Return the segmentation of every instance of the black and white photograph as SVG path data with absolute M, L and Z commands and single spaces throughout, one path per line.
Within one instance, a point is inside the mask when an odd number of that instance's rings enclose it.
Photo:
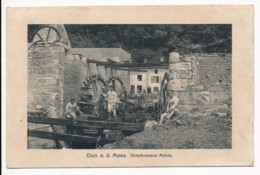
M 38 169 L 49 168 L 60 169 L 59 173 L 64 174 L 71 168 L 71 173 L 75 173 L 74 168 L 94 170 L 96 168 L 104 169 L 106 174 L 108 169 L 134 168 L 132 169 L 151 168 L 153 173 L 164 173 L 156 168 L 186 168 L 205 167 L 205 173 L 211 167 L 254 166 L 255 129 L 254 106 L 254 47 L 254 6 L 250 5 L 158 5 L 153 6 L 72 6 L 7 8 L 6 45 L 7 68 L 6 103 L 6 160 L 7 168 Z
M 27 25 L 27 73 L 28 77 L 27 92 L 27 112 L 28 118 L 27 149 L 232 149 L 232 24 L 75 24 L 34 24 Z

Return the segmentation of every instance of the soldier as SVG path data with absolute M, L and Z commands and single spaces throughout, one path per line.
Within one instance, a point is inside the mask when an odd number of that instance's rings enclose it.
M 72 120 L 76 119 L 77 115 L 79 111 L 79 109 L 77 105 L 74 100 L 74 98 L 71 98 L 69 103 L 66 106 L 65 111 L 66 109 L 65 113 L 67 118 Z M 67 133 L 70 134 L 74 134 L 74 127 L 72 126 L 68 126 L 67 129 Z
M 112 113 L 115 118 L 117 117 L 116 112 L 116 104 L 117 96 L 116 92 L 115 92 L 112 84 L 109 85 L 109 90 L 107 94 L 104 95 L 107 97 L 108 105 L 108 119 L 111 119 L 112 117 Z
M 168 119 L 171 118 L 175 113 L 175 116 L 178 112 L 179 113 L 178 109 L 176 108 L 179 102 L 179 100 L 177 96 L 173 90 L 168 90 L 168 94 L 169 100 L 167 106 L 166 112 L 161 115 L 159 125 L 160 125 L 166 120 L 164 119 Z
M 76 103 L 75 102 L 74 98 L 71 98 L 70 101 L 66 106 L 66 111 L 65 111 L 66 113 L 66 117 L 70 119 L 76 119 L 77 114 L 79 109 Z

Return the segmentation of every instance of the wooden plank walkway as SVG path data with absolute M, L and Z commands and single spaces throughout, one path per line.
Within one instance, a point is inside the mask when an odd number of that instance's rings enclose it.
M 73 120 L 57 118 L 39 117 L 35 117 L 29 116 L 28 118 L 28 122 L 35 123 L 44 124 L 57 125 L 66 126 L 70 126 L 84 128 L 107 129 L 105 130 L 115 130 L 126 131 L 139 132 L 144 130 L 144 123 L 131 123 L 119 122 L 115 122 L 111 121 L 111 122 L 100 121 L 80 120 Z

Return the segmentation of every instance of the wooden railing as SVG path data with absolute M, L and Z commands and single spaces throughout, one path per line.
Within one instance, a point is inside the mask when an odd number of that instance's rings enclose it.
M 53 126 L 53 125 L 68 126 L 76 128 L 85 129 L 92 129 L 97 130 L 98 135 L 94 137 L 85 135 L 71 134 L 52 132 L 45 131 L 31 130 L 28 129 L 28 136 L 54 140 L 58 141 L 57 140 L 69 142 L 77 142 L 96 143 L 101 141 L 106 143 L 106 139 L 101 137 L 103 132 L 103 130 L 116 130 L 134 132 L 138 132 L 143 131 L 144 127 L 144 123 L 136 123 L 114 122 L 99 121 L 81 120 L 73 120 L 58 118 L 41 117 L 37 117 L 29 115 L 28 118 L 28 122 L 32 123 L 41 124 L 45 124 Z
M 84 128 L 88 128 L 103 129 L 112 130 L 131 131 L 135 132 L 142 131 L 144 127 L 144 124 L 142 123 L 135 123 L 115 122 L 111 122 L 99 121 L 79 120 L 73 120 L 57 118 L 37 117 L 33 117 L 29 116 L 28 118 L 28 122 L 34 123 L 45 124 L 55 125 L 70 126 Z

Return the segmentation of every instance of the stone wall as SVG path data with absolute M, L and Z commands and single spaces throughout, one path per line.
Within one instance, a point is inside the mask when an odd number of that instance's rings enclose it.
M 28 110 L 35 110 L 36 105 L 41 105 L 45 108 L 49 106 L 55 107 L 56 114 L 62 114 L 63 102 L 62 97 L 63 99 L 63 94 L 62 90 L 63 84 L 63 66 L 62 62 L 65 55 L 64 48 L 60 46 L 52 44 L 42 44 L 38 43 L 40 44 L 35 45 L 29 50 L 28 55 Z
M 226 104 L 231 107 L 232 95 L 231 91 L 232 79 L 232 61 L 231 54 L 194 54 L 190 55 L 185 56 L 186 63 L 189 63 L 189 68 L 190 76 L 186 79 L 189 80 L 189 85 L 187 90 L 179 90 L 180 108 L 183 110 L 190 110 L 195 107 L 200 109 L 202 111 L 206 110 L 210 108 L 219 106 L 220 105 Z M 196 66 L 197 64 L 196 70 L 191 63 L 191 59 L 192 60 L 196 61 Z M 194 73 L 197 81 L 195 84 L 191 81 Z M 197 70 L 194 72 L 192 71 Z
M 32 111 L 36 109 L 36 105 L 40 105 L 47 109 L 47 106 L 53 106 L 58 115 L 63 116 L 66 103 L 69 103 L 69 98 L 73 97 L 77 100 L 79 99 L 80 87 L 83 86 L 83 82 L 88 75 L 87 70 L 86 58 L 81 58 L 77 55 L 71 55 L 70 53 L 66 53 L 64 48 L 58 45 L 44 43 L 46 44 L 37 44 L 30 49 L 28 53 L 28 80 L 29 78 L 28 87 L 28 111 Z
M 42 111 L 44 111 L 48 117 L 57 118 L 63 115 L 63 87 L 64 83 L 63 78 L 63 59 L 65 55 L 64 48 L 58 45 L 54 44 L 38 43 L 31 47 L 28 53 L 28 99 L 27 97 L 28 112 L 38 111 L 36 108 L 38 104 L 42 107 Z M 28 148 L 52 148 L 56 147 L 55 142 L 51 140 L 29 137 Z M 44 125 L 29 123 L 28 125 L 28 129 L 35 129 L 45 131 L 53 131 L 53 129 L 59 132 L 63 132 L 63 128 L 59 127 L 52 127 L 48 125 Z
M 204 88 L 210 92 L 210 104 L 222 104 L 224 103 L 230 105 L 231 103 L 232 72 L 232 62 L 231 55 L 229 54 L 200 54 L 202 55 L 197 55 L 197 59 L 199 62 L 199 71 L 200 83 Z
M 66 49 L 59 44 L 38 43 L 32 46 L 28 52 L 28 112 L 37 111 L 36 106 L 38 105 L 42 106 L 42 111 L 45 111 L 48 117 L 57 118 L 64 118 L 65 107 L 71 97 L 72 98 L 79 99 L 80 88 L 83 84 L 83 82 L 87 76 L 87 66 L 85 58 L 80 58 L 79 56 L 70 54 Z M 54 141 L 43 139 L 29 137 L 28 148 L 54 148 L 56 145 Z M 64 133 L 66 128 L 57 126 L 53 128 L 48 125 L 44 125 L 29 123 L 28 125 L 28 129 L 33 129 L 47 131 L 54 131 Z
M 173 73 L 173 79 L 169 81 L 172 81 L 173 85 L 172 89 L 179 92 L 183 91 L 187 91 L 189 86 L 189 81 L 190 75 L 189 64 L 181 62 L 181 63 L 170 64 L 169 67 L 170 74 L 172 71 Z
M 199 63 L 199 68 L 200 84 L 204 86 L 206 88 L 211 91 L 230 91 L 231 89 L 231 81 L 232 75 L 231 77 L 232 69 L 231 54 L 201 54 L 196 56 Z M 224 84 L 227 86 L 215 86 L 219 84 Z

